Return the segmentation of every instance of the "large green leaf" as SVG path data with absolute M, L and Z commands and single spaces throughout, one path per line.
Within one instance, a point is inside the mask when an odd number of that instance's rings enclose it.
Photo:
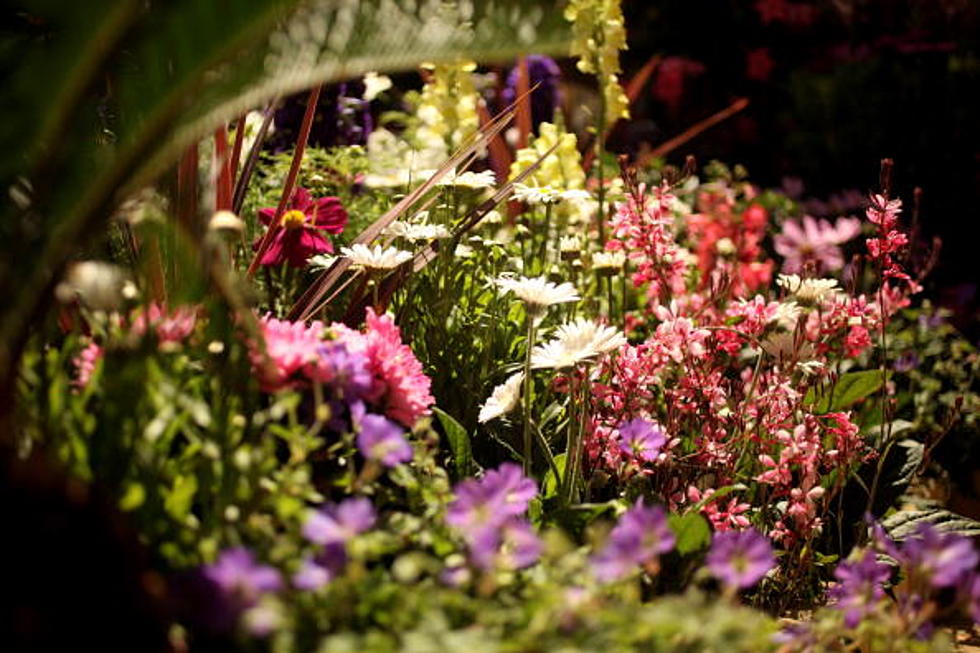
M 817 392 L 812 389 L 806 394 L 806 403 L 812 406 L 813 412 L 819 414 L 844 410 L 858 401 L 867 397 L 878 391 L 882 386 L 886 377 L 878 370 L 868 370 L 843 374 L 833 383 Z
M 473 460 L 469 435 L 466 430 L 455 418 L 438 408 L 432 408 L 439 421 L 452 454 L 455 470 L 459 477 L 465 477 L 471 473 Z

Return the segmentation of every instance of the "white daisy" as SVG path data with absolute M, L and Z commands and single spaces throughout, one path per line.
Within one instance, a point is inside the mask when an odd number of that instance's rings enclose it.
M 490 396 L 481 409 L 479 415 L 479 422 L 483 423 L 502 416 L 513 410 L 519 401 L 524 377 L 523 372 L 519 372 L 509 377 L 505 382 L 495 387 Z
M 451 235 L 448 229 L 443 225 L 433 224 L 415 224 L 397 220 L 388 225 L 383 233 L 390 236 L 404 238 L 410 241 L 428 241 L 449 238 Z
M 785 301 L 779 303 L 772 321 L 784 328 L 791 331 L 795 329 L 803 309 L 794 301 Z
M 392 247 L 384 248 L 380 245 L 376 245 L 372 248 L 362 244 L 355 244 L 350 247 L 341 247 L 341 254 L 350 260 L 352 265 L 368 269 L 381 270 L 388 270 L 398 267 L 413 257 L 412 253 Z
M 780 274 L 777 280 L 777 284 L 791 293 L 802 303 L 816 303 L 836 293 L 838 289 L 838 282 L 834 279 L 804 279 L 795 274 L 787 275 Z
M 581 299 L 573 285 L 567 282 L 559 284 L 547 281 L 544 277 L 529 278 L 523 277 L 518 278 L 502 277 L 495 281 L 504 291 L 512 292 L 527 305 L 529 311 L 536 312 L 551 305 L 576 301 Z
M 618 251 L 604 251 L 595 253 L 591 256 L 591 266 L 593 270 L 621 270 L 625 264 L 626 256 L 624 252 Z
M 466 171 L 460 174 L 450 173 L 441 178 L 437 184 L 439 186 L 452 186 L 472 189 L 476 190 L 492 188 L 496 187 L 496 178 L 495 174 L 491 169 L 480 172 Z
M 561 201 L 572 201 L 590 199 L 591 195 L 586 191 L 578 189 L 565 189 L 549 185 L 537 187 L 515 182 L 513 189 L 513 199 L 530 204 L 555 204 Z
M 535 347 L 532 353 L 531 366 L 535 369 L 545 368 L 564 369 L 626 345 L 627 341 L 620 331 L 613 327 L 600 325 L 592 321 L 581 318 L 563 325 L 557 329 L 555 338 L 549 342 Z

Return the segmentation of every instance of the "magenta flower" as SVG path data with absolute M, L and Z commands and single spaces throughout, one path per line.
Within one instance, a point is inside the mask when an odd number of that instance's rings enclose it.
M 844 612 L 844 623 L 849 628 L 855 628 L 866 615 L 871 614 L 884 595 L 883 584 L 891 577 L 888 566 L 878 561 L 875 551 L 868 549 L 856 561 L 840 563 L 833 573 L 839 582 L 829 593 L 830 597 L 837 600 L 836 608 Z
M 807 264 L 813 264 L 817 275 L 842 269 L 844 262 L 843 254 L 839 246 L 857 236 L 861 229 L 861 221 L 856 218 L 839 218 L 834 225 L 823 219 L 817 220 L 809 216 L 804 216 L 801 223 L 795 220 L 787 220 L 783 226 L 783 232 L 774 238 L 774 246 L 777 253 L 784 257 L 783 271 L 787 273 L 801 273 Z
M 314 255 L 333 251 L 332 243 L 325 234 L 340 234 L 348 223 L 348 214 L 337 197 L 325 197 L 314 200 L 306 189 L 297 186 L 279 221 L 279 225 L 268 247 L 260 260 L 260 264 L 277 266 L 287 262 L 293 267 L 302 267 Z M 271 228 L 277 209 L 270 207 L 258 210 L 259 220 Z M 258 250 L 262 237 L 253 244 L 253 249 Z
M 303 559 L 299 568 L 292 576 L 292 583 L 295 588 L 310 591 L 314 591 L 325 586 L 342 572 L 347 562 L 346 546 L 340 542 L 334 542 L 324 546 L 322 550 L 314 556 L 309 556 Z
M 242 609 L 255 605 L 262 594 L 275 592 L 281 589 L 282 583 L 280 572 L 273 567 L 259 564 L 249 550 L 242 548 L 234 548 L 223 551 L 215 562 L 204 567 L 203 572 L 204 576 L 217 586 L 227 600 L 236 607 Z
M 655 422 L 641 418 L 635 418 L 624 423 L 619 427 L 620 439 L 619 447 L 622 452 L 636 459 L 647 462 L 655 461 L 667 439 L 660 426 Z
M 412 459 L 413 451 L 411 446 L 404 437 L 402 428 L 397 424 L 380 415 L 366 414 L 359 421 L 359 431 L 357 437 L 357 446 L 361 453 L 366 459 L 380 462 L 386 467 L 393 467 L 397 464 L 407 462 Z
M 320 348 L 323 343 L 323 324 L 315 320 L 310 326 L 302 322 L 292 322 L 274 318 L 269 314 L 260 319 L 259 324 L 264 343 L 264 351 L 262 345 L 251 343 L 250 350 L 250 359 L 264 392 L 272 392 L 304 382 L 305 379 L 298 378 L 300 372 L 309 364 L 318 361 Z
M 953 533 L 942 533 L 930 524 L 920 524 L 915 537 L 911 537 L 904 542 L 901 553 L 901 559 L 909 569 L 927 579 L 932 586 L 939 588 L 957 585 L 973 571 L 978 562 L 978 554 L 969 538 Z
M 338 504 L 328 504 L 310 514 L 302 528 L 302 535 L 311 542 L 322 545 L 341 544 L 370 529 L 376 521 L 376 513 L 370 500 L 365 497 L 353 497 L 345 500 Z
M 622 515 L 617 525 L 613 528 L 605 545 L 601 551 L 592 557 L 592 563 L 596 576 L 600 581 L 607 582 L 622 578 L 639 566 L 654 562 L 658 559 L 659 555 L 671 551 L 675 544 L 675 537 L 668 525 L 664 510 L 660 506 L 645 507 L 642 497 L 636 504 Z
M 776 563 L 772 548 L 767 537 L 752 528 L 741 531 L 727 531 L 715 533 L 710 550 L 706 558 L 706 563 L 712 575 L 728 587 L 738 589 L 748 588 L 756 584 Z

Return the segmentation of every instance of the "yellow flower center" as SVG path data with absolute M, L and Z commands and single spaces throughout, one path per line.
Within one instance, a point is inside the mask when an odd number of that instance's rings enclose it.
M 302 227 L 306 221 L 306 216 L 302 211 L 293 209 L 284 213 L 281 218 L 281 225 L 286 229 L 294 229 Z

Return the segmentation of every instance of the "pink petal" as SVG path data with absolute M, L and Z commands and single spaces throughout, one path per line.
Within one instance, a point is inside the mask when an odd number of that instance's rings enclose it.
M 275 216 L 276 208 L 272 207 L 262 208 L 258 210 L 258 216 L 261 222 L 266 225 L 270 225 L 273 221 Z
M 283 230 L 275 235 L 269 245 L 259 262 L 260 264 L 265 265 L 277 266 L 285 262 L 288 254 L 285 250 L 285 238 L 289 233 Z
M 309 210 L 313 203 L 309 191 L 301 187 L 296 187 L 293 192 L 290 204 L 292 208 L 299 210 L 305 213 L 309 213 Z
M 338 234 L 342 232 L 348 221 L 348 214 L 337 197 L 324 197 L 318 199 L 314 202 L 315 206 L 313 211 L 314 215 L 314 223 L 316 227 L 330 233 Z

